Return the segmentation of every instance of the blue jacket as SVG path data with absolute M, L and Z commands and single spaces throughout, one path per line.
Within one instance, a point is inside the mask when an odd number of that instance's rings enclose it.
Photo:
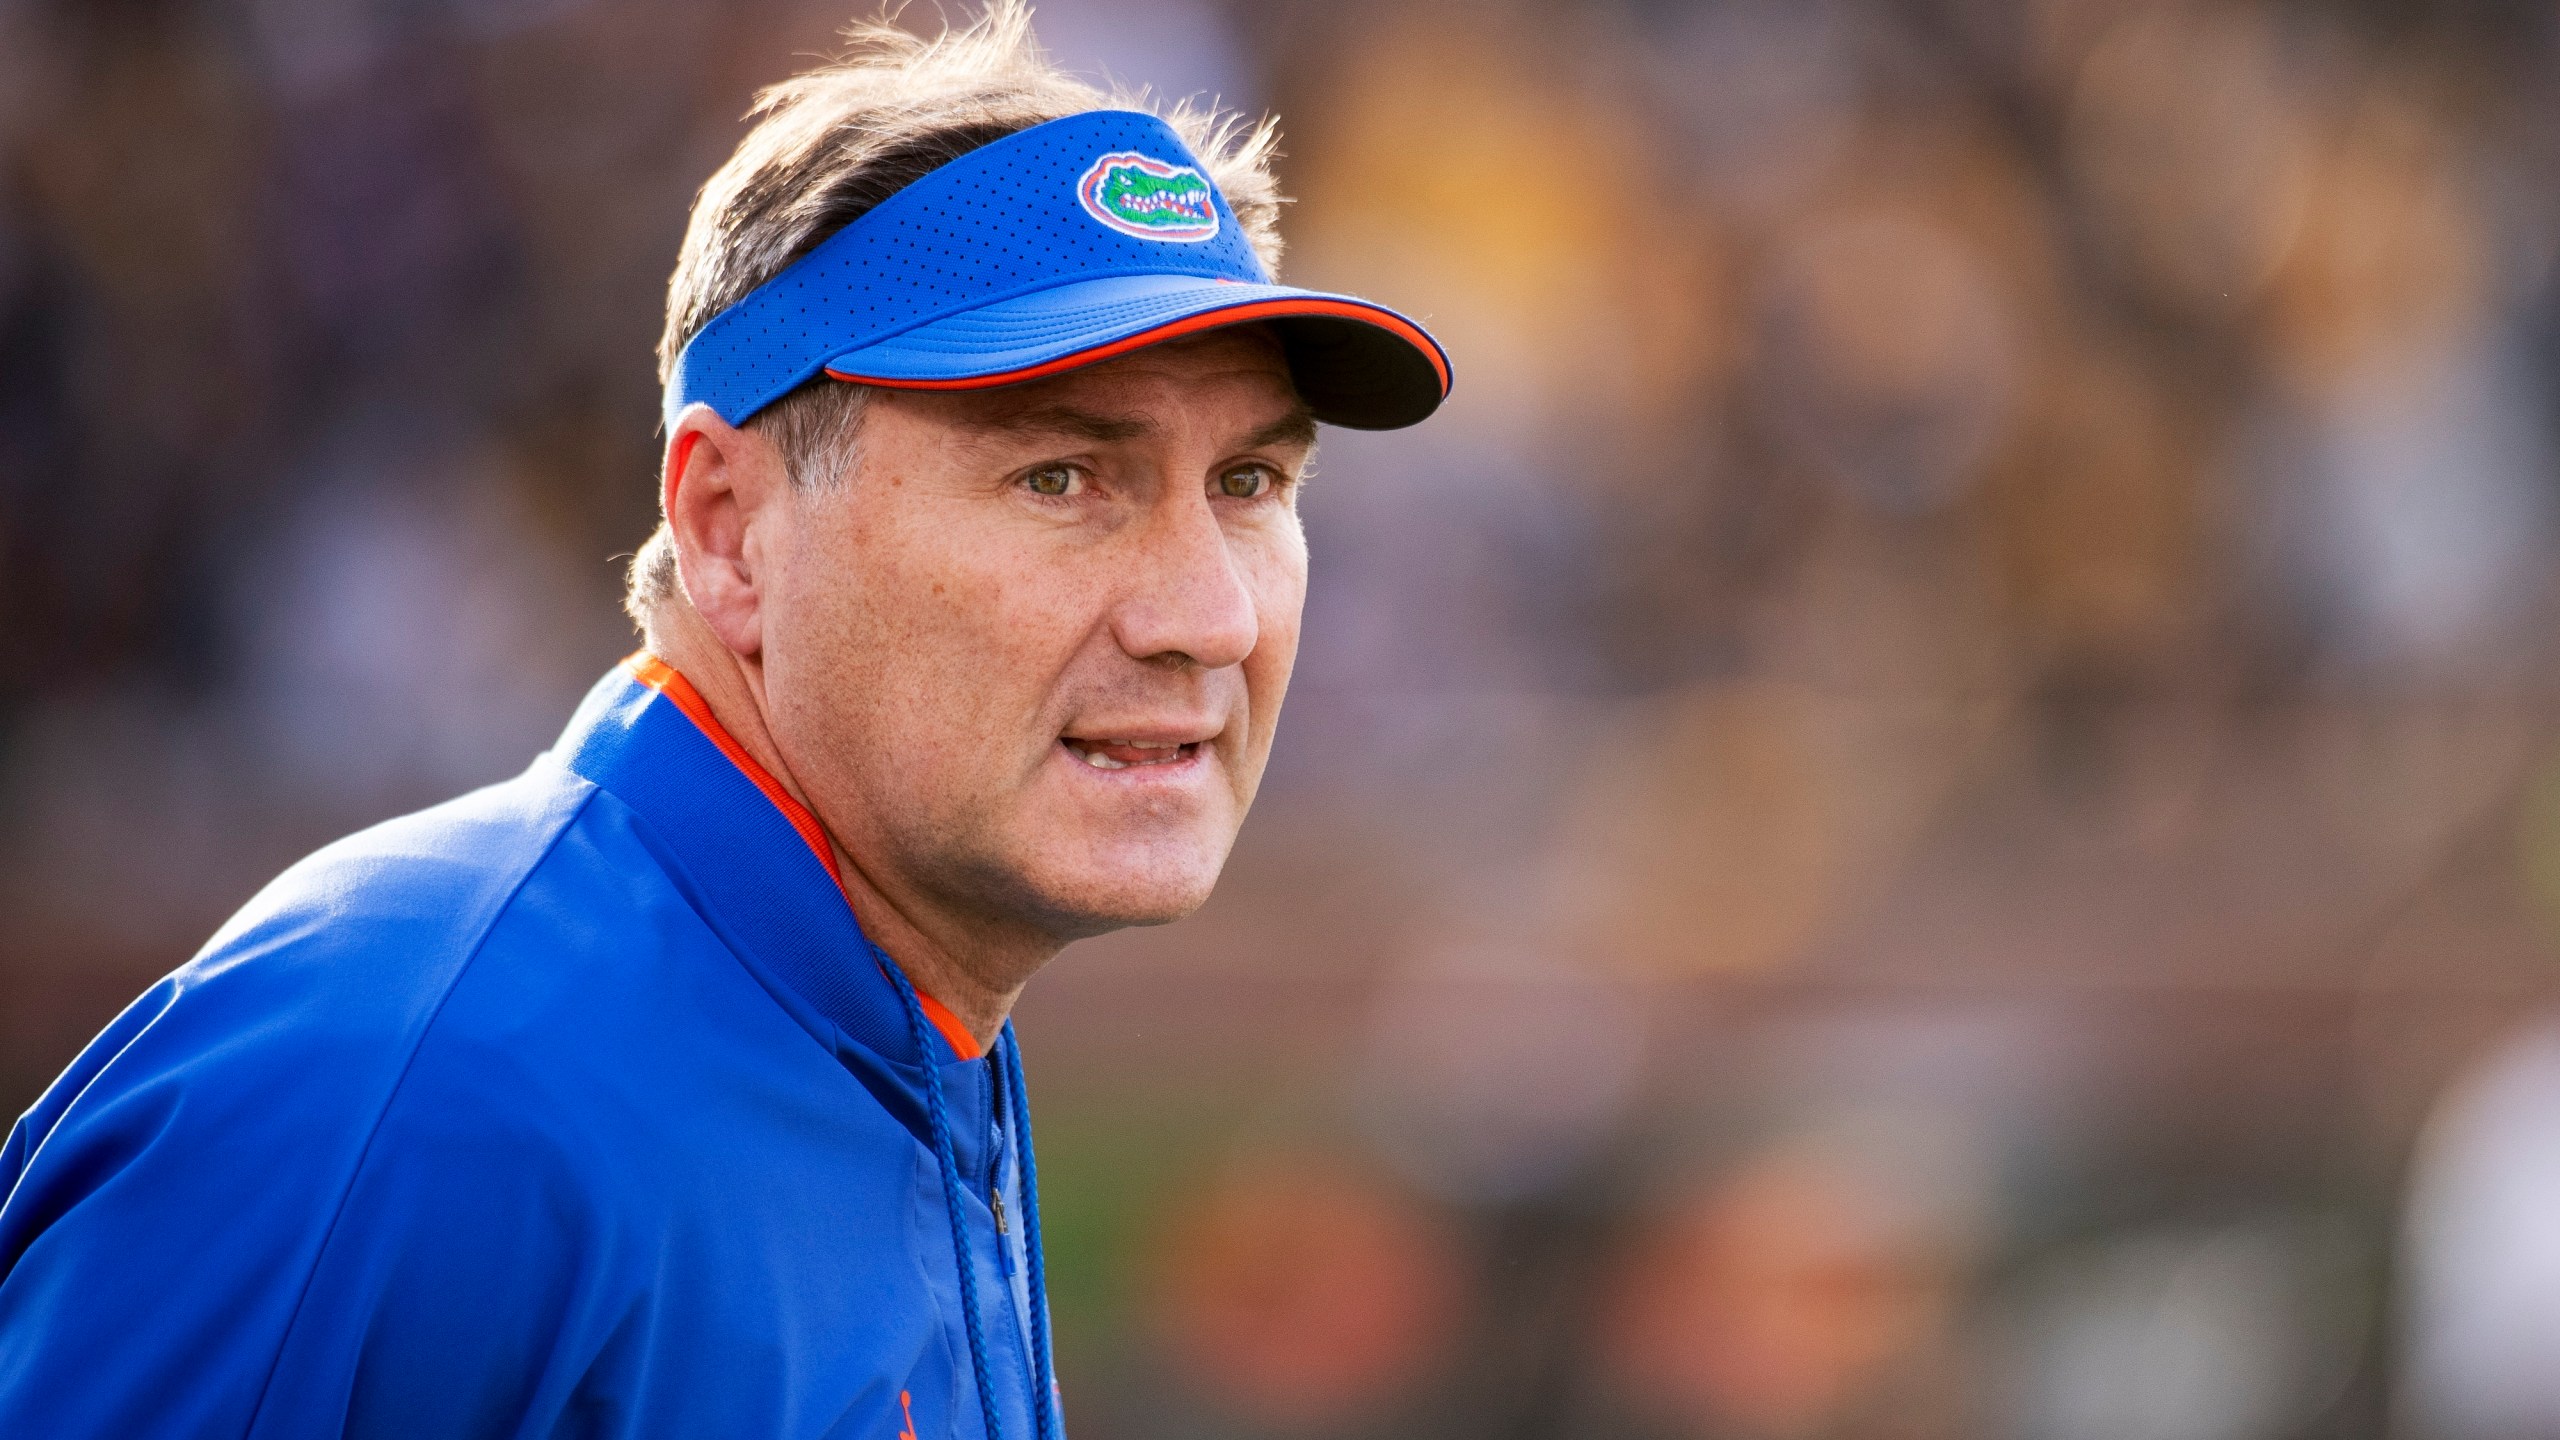
M 107 1029 L 17 1124 L 0 1159 L 0 1436 L 66 1440 L 252 1436 L 1031 1437 L 1057 1433 L 1035 1227 L 996 1221 L 1037 1212 L 1028 1127 L 1010 1030 L 989 1057 L 968 1056 L 864 937 L 800 811 L 733 744 L 674 672 L 638 659 L 597 685 L 558 744 L 520 777 L 335 843 L 289 870 Z

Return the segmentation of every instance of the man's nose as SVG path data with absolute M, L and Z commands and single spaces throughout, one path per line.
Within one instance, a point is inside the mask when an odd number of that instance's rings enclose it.
M 1138 537 L 1113 630 L 1124 651 L 1135 658 L 1218 669 L 1240 664 L 1258 643 L 1259 620 L 1253 596 L 1211 503 L 1204 496 L 1164 507 Z

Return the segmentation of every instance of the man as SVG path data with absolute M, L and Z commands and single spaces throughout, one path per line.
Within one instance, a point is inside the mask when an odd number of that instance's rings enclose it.
M 932 45 L 871 31 L 853 58 L 768 92 L 752 133 L 700 196 L 670 290 L 662 528 L 634 564 L 632 603 L 647 649 L 596 686 L 558 743 L 519 778 L 340 842 L 292 869 L 110 1027 L 16 1126 L 0 1164 L 0 1434 L 12 1436 L 1057 1436 L 1032 1146 L 1009 1008 L 1030 974 L 1074 937 L 1179 917 L 1205 899 L 1256 788 L 1294 656 L 1306 562 L 1293 496 L 1319 420 L 1380 428 L 1417 422 L 1446 394 L 1446 358 L 1417 327 L 1374 304 L 1272 285 L 1267 134 L 1121 109 L 1042 64 L 1014 4 Z

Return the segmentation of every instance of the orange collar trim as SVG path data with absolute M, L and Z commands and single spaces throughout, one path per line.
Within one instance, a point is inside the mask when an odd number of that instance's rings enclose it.
M 813 813 L 792 795 L 722 726 L 700 694 L 681 673 L 644 650 L 626 658 L 624 666 L 638 682 L 666 698 L 698 728 L 781 812 L 842 892 L 844 884 L 827 834 Z M 947 1007 L 918 987 L 916 995 L 928 1019 L 960 1058 L 975 1060 L 984 1054 L 969 1031 Z

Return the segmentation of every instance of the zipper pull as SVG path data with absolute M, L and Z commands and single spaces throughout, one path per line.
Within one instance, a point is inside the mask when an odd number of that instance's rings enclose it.
M 1001 1189 L 991 1191 L 991 1207 L 995 1223 L 1002 1274 L 1009 1279 L 1015 1275 L 1016 1267 Z

